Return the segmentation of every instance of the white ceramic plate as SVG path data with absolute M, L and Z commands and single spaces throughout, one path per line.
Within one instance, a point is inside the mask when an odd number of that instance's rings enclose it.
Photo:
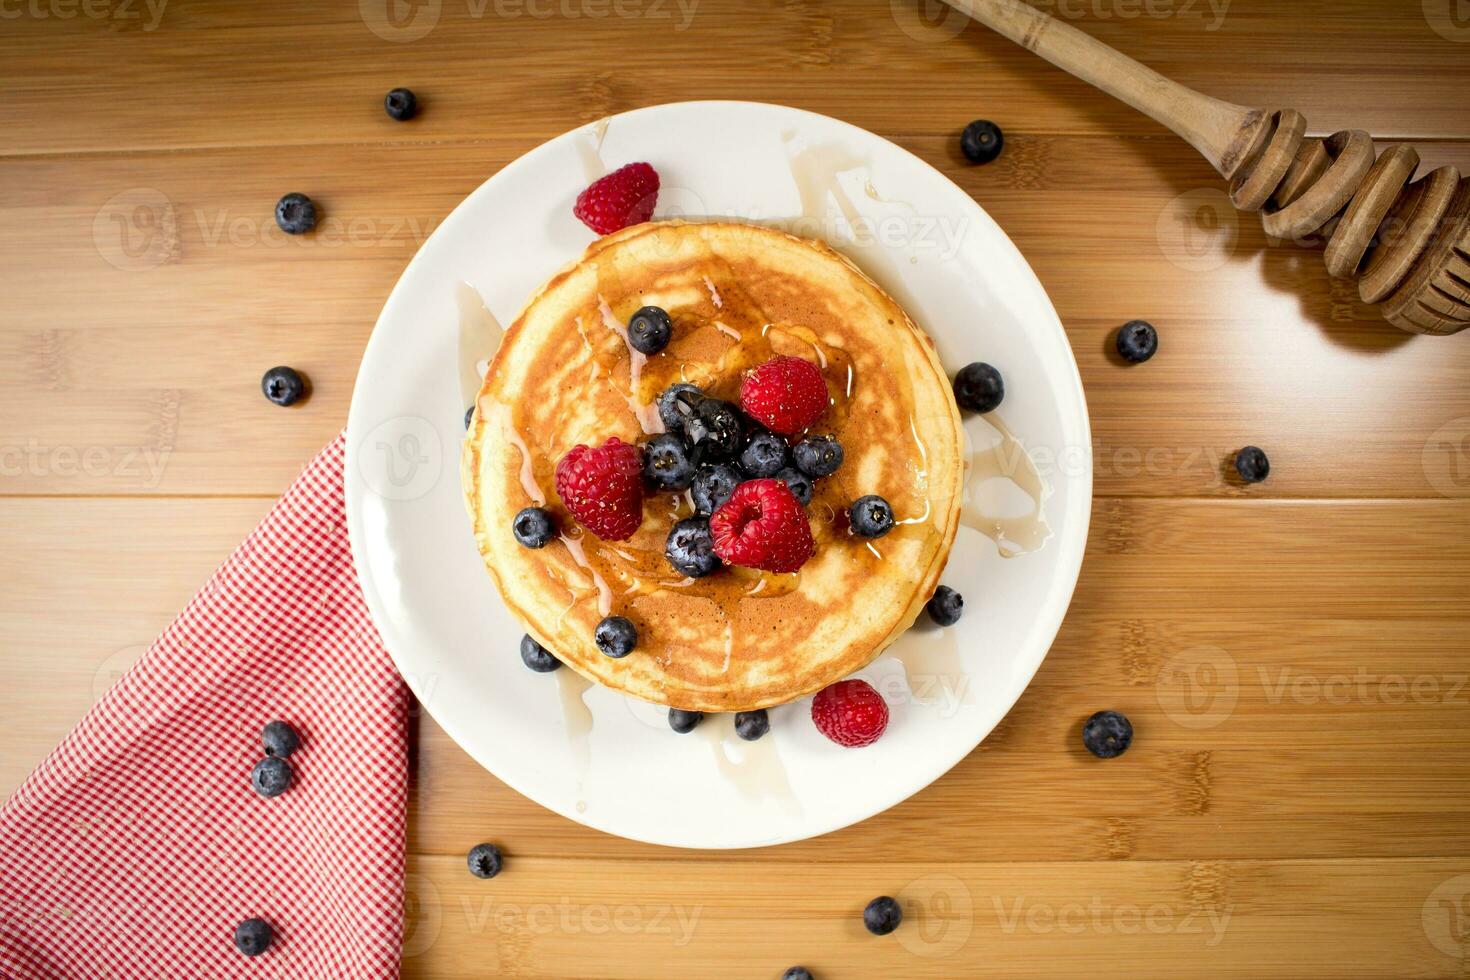
M 404 272 L 381 313 L 362 362 L 349 416 L 346 485 L 350 533 L 360 581 L 382 638 L 421 704 L 472 757 L 515 789 L 568 818 L 623 837 L 701 849 L 761 846 L 810 837 L 860 821 L 901 801 L 947 771 L 989 734 L 1029 682 L 1055 636 L 1075 586 L 1090 516 L 1090 433 L 1082 389 L 1070 348 L 1049 298 L 1013 244 L 973 200 L 929 165 L 886 140 L 839 121 L 786 107 L 742 102 L 700 102 L 649 107 L 559 136 L 493 175 L 446 218 Z M 990 361 L 1004 373 L 1008 393 L 999 415 L 1030 450 L 1051 489 L 1043 507 L 1053 535 L 1040 550 L 1005 559 L 990 538 L 962 527 L 944 579 L 967 600 L 963 620 L 947 631 L 918 627 L 862 673 L 891 700 L 892 718 L 885 738 L 864 750 L 839 749 L 813 729 L 806 700 L 771 711 L 772 734 L 752 744 L 734 738 L 730 717 L 709 718 L 690 736 L 668 729 L 664 710 L 597 686 L 582 694 L 570 669 L 542 676 L 524 669 L 516 648 L 522 629 L 503 606 L 478 557 L 461 500 L 458 461 L 466 404 L 461 393 L 456 290 L 468 282 L 501 321 L 509 324 L 532 291 L 594 238 L 571 214 L 572 200 L 603 160 L 610 169 L 635 160 L 650 161 L 663 178 L 657 217 L 704 215 L 777 222 L 829 240 L 883 284 L 933 336 L 950 373 L 972 360 Z M 992 509 L 1029 503 L 994 480 L 971 490 Z M 973 417 L 966 428 L 977 447 L 992 443 L 995 430 Z M 838 190 L 804 210 L 797 175 L 819 192 Z

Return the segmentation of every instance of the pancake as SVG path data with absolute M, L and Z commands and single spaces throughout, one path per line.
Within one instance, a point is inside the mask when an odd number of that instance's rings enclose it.
M 642 699 L 688 710 L 739 711 L 777 705 L 816 691 L 864 667 L 913 622 L 937 584 L 956 532 L 962 499 L 963 433 L 951 389 L 931 341 L 890 297 L 831 247 L 768 228 L 734 223 L 654 222 L 602 237 L 538 291 L 508 329 L 488 371 L 464 445 L 461 477 L 478 547 L 502 597 L 530 634 L 581 675 Z M 837 436 L 846 458 L 838 472 L 818 481 L 808 514 L 816 544 L 815 556 L 793 575 L 727 567 L 699 580 L 682 578 L 663 555 L 671 524 L 694 513 L 687 494 L 648 493 L 642 526 L 628 542 L 605 542 L 579 527 L 554 493 L 554 465 L 569 448 L 617 437 L 635 444 L 663 430 L 654 402 L 669 385 L 685 381 L 734 402 L 744 372 L 782 353 L 802 357 L 821 368 L 833 404 L 812 431 Z M 663 306 L 675 324 L 666 350 L 647 358 L 626 345 L 626 321 L 643 305 Z M 870 492 L 888 499 L 900 524 L 872 542 L 849 531 L 845 512 L 852 501 Z M 540 550 L 521 547 L 510 530 L 515 513 L 538 503 L 554 514 L 561 536 Z M 595 626 L 609 612 L 629 618 L 640 632 L 637 649 L 622 660 L 605 657 L 592 642 Z

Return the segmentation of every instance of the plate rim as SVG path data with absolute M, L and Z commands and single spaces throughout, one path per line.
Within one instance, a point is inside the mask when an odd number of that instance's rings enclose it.
M 396 669 L 420 706 L 477 765 L 528 800 L 571 821 L 609 835 L 653 845 L 690 850 L 738 850 L 774 846 L 816 838 L 864 822 L 915 796 L 945 775 L 989 737 L 1027 689 L 1050 652 L 1071 605 L 1080 576 L 1092 516 L 1093 470 L 1090 412 L 1072 344 L 1049 293 L 1016 243 L 975 198 L 932 164 L 892 140 L 845 120 L 781 103 L 728 99 L 672 101 L 643 106 L 582 123 L 547 139 L 489 175 L 448 212 L 405 265 L 383 303 L 362 352 L 349 404 L 344 451 L 344 507 L 354 569 L 375 630 Z M 460 738 L 459 726 L 429 708 L 432 698 L 415 684 L 416 672 L 406 670 L 381 623 L 392 623 L 365 557 L 360 501 L 367 488 L 354 479 L 353 464 L 361 445 L 362 426 L 351 423 L 365 411 L 367 372 L 376 348 L 384 344 L 384 320 L 433 240 L 503 175 L 531 167 L 561 141 L 600 123 L 611 124 L 622 118 L 674 109 L 704 108 L 714 111 L 751 107 L 807 117 L 881 143 L 919 165 L 927 175 L 950 186 L 968 202 L 971 215 L 994 229 L 1034 284 L 1059 335 L 1068 371 L 1067 381 L 1080 410 L 1075 421 L 1080 424 L 1079 444 L 1088 447 L 1081 473 L 1066 476 L 1074 484 L 1076 500 L 1066 517 L 1077 524 L 1075 543 L 1065 540 L 1058 570 L 1068 581 L 1045 628 L 1040 654 L 997 717 L 997 721 L 962 750 L 946 755 L 927 780 L 875 798 L 876 804 L 861 816 L 816 822 L 793 834 L 759 842 L 703 843 L 661 840 L 602 825 L 592 815 L 549 804 L 494 768 L 470 746 L 474 740 Z

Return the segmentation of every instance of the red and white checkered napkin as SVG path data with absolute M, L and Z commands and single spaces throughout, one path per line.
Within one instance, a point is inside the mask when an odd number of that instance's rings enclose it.
M 0 973 L 7 977 L 347 978 L 397 976 L 401 929 L 406 781 L 406 691 L 369 618 L 350 556 L 343 502 L 343 440 L 341 436 L 312 462 L 273 509 L 142 657 L 0 809 Z M 275 718 L 289 722 L 301 735 L 291 789 L 272 800 L 254 794 L 247 774 L 262 755 L 260 728 Z M 246 959 L 232 944 L 235 924 L 254 916 L 272 923 L 276 939 L 264 955 Z

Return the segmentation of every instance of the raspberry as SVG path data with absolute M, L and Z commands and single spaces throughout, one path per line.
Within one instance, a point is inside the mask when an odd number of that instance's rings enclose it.
M 815 546 L 807 516 L 796 498 L 785 484 L 776 479 L 759 479 L 740 484 L 726 502 L 716 509 L 710 520 L 714 552 L 727 563 L 781 573 L 795 572 L 812 556 Z
M 820 731 L 833 742 L 846 747 L 860 747 L 872 744 L 884 733 L 889 720 L 889 709 L 880 694 L 864 680 L 851 679 L 833 684 L 819 692 L 813 700 L 811 711 L 813 722 Z
M 642 521 L 643 484 L 642 479 L 642 457 L 638 448 L 611 437 L 600 447 L 575 446 L 562 457 L 555 469 L 555 487 L 565 506 L 584 527 L 604 540 L 627 540 L 637 531 Z
M 740 405 L 745 412 L 774 432 L 789 435 L 806 430 L 819 419 L 829 405 L 829 394 L 821 373 L 815 365 L 798 357 L 779 356 L 762 364 L 749 373 L 741 384 Z
M 596 180 L 579 194 L 573 208 L 574 215 L 590 228 L 602 236 L 626 227 L 649 220 L 655 208 L 660 184 L 658 174 L 648 163 L 636 162 L 624 166 Z

